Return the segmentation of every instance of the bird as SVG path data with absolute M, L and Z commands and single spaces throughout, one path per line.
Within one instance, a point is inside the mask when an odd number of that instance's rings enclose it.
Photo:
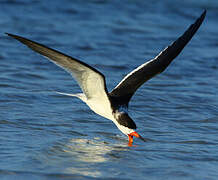
M 187 29 L 181 36 L 168 46 L 155 57 L 152 59 L 144 63 L 129 73 L 119 82 L 117 86 L 109 92 L 107 88 L 105 76 L 95 68 L 82 61 L 46 46 L 42 44 L 20 36 L 8 33 L 5 34 L 19 41 L 34 51 L 46 57 L 51 61 L 71 74 L 81 88 L 82 93 L 71 94 L 58 92 L 61 94 L 76 97 L 86 103 L 92 111 L 99 115 L 112 121 L 122 133 L 128 136 L 128 145 L 132 147 L 133 141 L 133 136 L 144 141 L 147 140 L 136 132 L 137 125 L 128 114 L 128 106 L 129 102 L 136 91 L 140 86 L 150 79 L 164 71 L 168 66 L 180 53 L 200 27 L 206 15 L 206 10 L 204 10 L 200 16 Z

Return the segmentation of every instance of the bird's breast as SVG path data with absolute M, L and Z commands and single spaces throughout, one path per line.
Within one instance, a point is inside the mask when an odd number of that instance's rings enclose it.
M 92 98 L 90 99 L 86 102 L 87 104 L 90 108 L 91 109 L 97 114 L 102 116 L 113 121 L 115 120 L 112 111 L 113 113 L 112 107 L 111 109 L 111 104 L 108 98 L 107 98 L 101 97 L 103 98 Z

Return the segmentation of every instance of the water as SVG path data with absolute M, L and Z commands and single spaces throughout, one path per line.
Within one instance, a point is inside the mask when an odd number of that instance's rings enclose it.
M 218 133 L 218 80 L 218 57 L 217 45 L 218 36 L 217 15 L 218 2 L 200 0 L 172 1 L 168 0 L 164 1 L 132 1 L 126 0 L 122 1 L 90 0 L 85 1 L 73 0 L 54 1 L 24 0 L 1 0 L 0 5 L 0 32 L 1 36 L 0 49 L 0 180 L 47 179 L 142 179 L 157 180 L 161 179 L 214 180 L 218 178 L 218 145 L 217 141 Z M 189 44 L 182 53 L 170 66 L 165 72 L 149 81 L 137 91 L 130 104 L 130 114 L 137 124 L 139 133 L 152 140 L 145 143 L 135 138 L 134 147 L 128 147 L 127 137 L 121 134 L 112 122 L 97 115 L 90 111 L 88 107 L 78 99 L 58 95 L 54 91 L 73 93 L 81 92 L 78 85 L 72 80 L 71 76 L 61 69 L 14 40 L 5 36 L 4 32 L 18 34 L 43 43 L 82 60 L 100 70 L 107 78 L 107 84 L 109 91 L 129 72 L 139 65 L 152 58 L 184 32 L 187 27 L 202 13 L 203 9 L 208 9 L 208 14 L 202 26 Z

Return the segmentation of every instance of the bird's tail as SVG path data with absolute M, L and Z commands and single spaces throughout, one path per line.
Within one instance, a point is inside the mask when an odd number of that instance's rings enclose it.
M 86 102 L 86 98 L 87 99 L 85 95 L 86 94 L 80 93 L 74 94 L 66 93 L 55 91 L 56 93 L 67 96 L 77 97 L 78 98 L 85 102 Z

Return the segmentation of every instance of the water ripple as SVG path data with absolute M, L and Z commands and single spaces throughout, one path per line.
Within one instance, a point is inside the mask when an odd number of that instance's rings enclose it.
M 151 0 L 143 1 L 124 1 L 89 0 L 85 2 L 65 0 L 61 1 L 37 1 L 33 0 L 25 1 L 1 0 L 0 23 L 2 32 L 0 44 L 0 138 L 0 179 L 76 179 L 203 179 L 215 180 L 218 175 L 217 170 L 218 165 L 217 140 L 218 101 L 217 94 L 218 84 L 217 59 L 217 11 L 218 3 L 193 0 L 177 1 L 155 1 Z M 56 94 L 55 91 L 74 93 L 82 92 L 79 87 L 69 74 L 2 33 L 7 32 L 25 36 L 80 59 L 101 71 L 106 77 L 109 91 L 129 72 L 141 64 L 152 58 L 179 36 L 194 20 L 204 9 L 209 9 L 205 22 L 192 40 L 166 71 L 146 83 L 137 91 L 129 105 L 129 113 L 138 126 L 137 132 L 149 141 L 144 142 L 134 137 L 134 147 L 128 147 L 128 137 L 121 134 L 112 122 L 94 114 L 87 106 L 78 99 Z

